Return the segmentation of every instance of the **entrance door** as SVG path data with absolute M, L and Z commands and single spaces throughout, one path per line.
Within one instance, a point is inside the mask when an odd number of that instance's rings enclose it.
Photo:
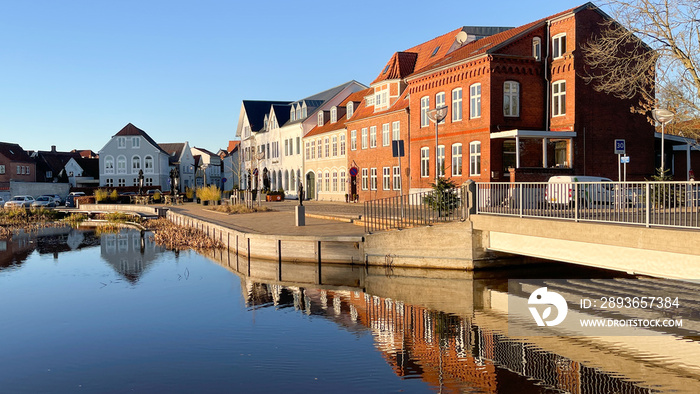
M 307 185 L 306 194 L 306 199 L 314 199 L 315 197 L 315 184 L 316 184 L 314 172 L 309 172 L 306 176 L 306 187 Z
M 351 176 L 350 180 L 351 186 L 350 184 L 351 200 L 357 193 L 357 176 Z

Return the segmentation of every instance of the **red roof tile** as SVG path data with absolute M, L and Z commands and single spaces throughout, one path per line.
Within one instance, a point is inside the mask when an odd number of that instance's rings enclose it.
M 325 121 L 324 125 L 320 127 L 316 126 L 309 131 L 304 137 L 309 137 L 319 135 L 327 132 L 334 131 L 341 129 L 345 127 L 345 123 L 348 121 L 347 116 L 339 116 L 335 123 L 330 123 L 330 117 Z M 361 102 L 366 95 L 373 91 L 372 88 L 356 92 L 355 92 L 348 96 L 338 107 L 346 107 L 349 102 Z

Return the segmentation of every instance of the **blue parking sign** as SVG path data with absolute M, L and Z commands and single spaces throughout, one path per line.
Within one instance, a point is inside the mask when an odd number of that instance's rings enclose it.
M 625 148 L 625 140 L 623 139 L 616 139 L 615 142 L 615 154 L 624 154 L 626 153 Z

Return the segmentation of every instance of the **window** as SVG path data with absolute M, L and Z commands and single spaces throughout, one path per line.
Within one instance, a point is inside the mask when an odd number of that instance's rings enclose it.
M 308 160 L 310 159 L 310 143 L 307 141 L 305 144 L 305 159 Z
M 357 135 L 356 130 L 351 130 L 351 150 L 356 150 L 357 148 Z
M 335 134 L 333 137 L 332 135 L 332 155 L 333 157 L 337 157 L 338 153 L 338 138 Z
M 481 84 L 475 84 L 470 86 L 470 118 L 477 118 L 481 116 Z
M 113 187 L 113 178 L 106 178 L 105 181 L 105 186 L 109 187 Z
M 552 53 L 554 59 L 562 57 L 566 52 L 566 34 L 561 34 L 553 37 L 552 42 Z
M 364 168 L 362 170 L 362 189 L 364 190 L 368 190 L 368 169 Z
M 148 177 L 144 179 L 145 186 L 153 186 L 154 182 L 152 177 Z
M 457 88 L 452 91 L 452 122 L 461 121 L 462 119 L 462 88 Z
M 0 174 L 5 174 L 6 172 L 5 165 L 0 165 Z
M 389 146 L 391 142 L 390 125 L 389 123 L 386 123 L 382 125 L 382 145 L 385 146 Z
M 320 138 L 317 142 L 317 156 L 320 160 L 322 158 L 323 150 L 322 141 Z
M 375 101 L 374 103 L 375 107 L 384 107 L 388 105 L 388 90 L 384 90 L 380 92 L 375 94 Z
M 301 151 L 301 137 L 296 137 L 296 154 L 299 155 L 300 155 Z
M 503 106 L 504 116 L 509 117 L 515 117 L 519 116 L 519 88 L 520 84 L 515 81 L 506 81 L 504 84 L 504 93 Z
M 53 178 L 53 174 L 52 171 L 46 171 L 46 176 L 44 176 L 48 179 Z
M 452 145 L 452 165 L 451 163 L 452 171 L 452 176 L 462 176 L 462 143 L 457 143 Z
M 120 187 L 124 187 L 126 184 L 126 180 L 122 178 L 119 178 L 118 181 L 118 186 Z
M 396 190 L 400 190 L 401 188 L 401 171 L 399 166 L 394 166 L 393 169 L 393 189 Z
M 429 149 L 428 147 L 425 147 L 421 148 L 421 160 L 420 164 L 421 172 L 421 177 L 428 177 L 429 175 Z
M 327 170 L 324 174 L 324 190 L 325 192 L 329 192 L 330 190 L 330 174 Z
M 311 151 L 311 159 L 315 159 L 316 150 L 315 149 L 315 141 L 311 141 L 310 149 Z
M 322 127 L 324 123 L 324 116 L 323 111 L 322 111 L 318 113 L 317 120 L 317 125 L 318 127 Z
M 428 112 L 429 108 L 429 97 L 422 97 L 420 103 L 420 123 L 421 127 L 427 127 L 429 124 Z
M 532 54 L 535 59 L 535 60 L 539 61 L 541 57 L 541 40 L 539 37 L 535 37 L 532 41 Z
M 106 158 L 105 156 L 104 168 L 104 172 L 107 174 L 113 174 L 114 172 L 114 158 L 111 156 L 107 156 Z
M 396 121 L 392 123 L 392 140 L 399 140 L 400 138 L 400 122 L 398 121 Z
M 470 143 L 470 176 L 479 176 L 481 172 L 481 144 L 478 140 Z
M 28 176 L 31 172 L 31 168 L 30 166 L 26 166 L 26 173 Z
M 367 149 L 368 145 L 368 132 L 367 128 L 362 128 L 362 134 L 361 139 L 362 137 L 361 145 L 362 149 Z
M 371 168 L 370 177 L 370 189 L 373 190 L 377 190 L 377 168 Z
M 346 173 L 343 169 L 340 173 L 340 181 L 339 179 L 340 185 L 340 190 L 341 192 L 345 192 L 346 190 Z
M 285 139 L 285 152 L 285 156 L 288 156 L 289 154 L 289 140 L 287 139 Z
M 445 175 L 445 146 L 443 145 L 439 145 L 437 151 L 437 158 L 438 176 L 440 177 L 444 177 Z
M 306 118 L 307 116 L 307 106 L 305 102 L 304 102 L 301 109 L 301 118 Z
M 340 155 L 343 156 L 346 154 L 346 145 L 345 134 L 341 134 L 340 137 Z
M 296 119 L 295 115 L 296 113 L 294 108 L 293 106 L 290 110 L 290 119 L 293 121 L 297 120 Z
M 516 145 L 515 140 L 507 140 L 503 142 L 502 154 L 503 166 L 503 175 L 509 174 L 509 168 L 516 168 Z
M 132 137 L 132 148 L 139 148 L 140 146 L 140 138 L 138 137 Z
M 440 108 L 441 107 L 446 106 L 445 101 L 445 94 L 444 92 L 440 92 L 436 94 L 436 108 Z M 439 124 L 444 124 L 445 122 L 444 118 Z
M 338 190 L 338 174 L 335 170 L 332 174 L 332 190 L 333 192 L 337 192 Z
M 117 138 L 118 148 L 122 149 L 126 148 L 126 138 L 124 137 L 119 137 Z
M 330 122 L 332 123 L 336 123 L 337 121 L 337 107 L 333 107 L 331 108 L 330 117 Z
M 154 169 L 154 164 L 153 157 L 151 156 L 146 156 L 144 160 L 144 165 L 145 173 L 153 173 Z
M 327 136 L 324 140 L 324 153 L 325 153 L 324 157 L 326 157 L 326 158 L 330 156 L 330 144 L 329 139 Z
M 296 119 L 298 120 L 302 119 L 301 108 L 302 107 L 298 104 L 297 103 L 296 110 Z
M 351 100 L 350 102 L 348 102 L 346 107 L 347 111 L 347 119 L 349 119 L 352 117 L 354 110 L 354 104 Z
M 17 175 L 23 174 L 22 173 L 23 166 L 19 166 L 19 164 L 16 168 Z
M 370 129 L 370 148 L 375 148 L 377 145 L 377 130 L 376 126 L 371 126 Z
M 562 80 L 553 83 L 552 90 L 552 116 L 561 116 L 566 114 L 566 81 Z
M 122 156 L 119 156 L 117 159 L 117 172 L 120 174 L 125 174 L 126 172 L 126 157 Z
M 391 167 L 383 167 L 383 190 L 390 190 L 391 186 Z

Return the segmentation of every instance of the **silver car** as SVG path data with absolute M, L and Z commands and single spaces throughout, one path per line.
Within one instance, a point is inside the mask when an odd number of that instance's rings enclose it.
M 11 200 L 6 202 L 5 204 L 5 208 L 24 207 L 30 207 L 33 202 L 35 201 L 33 197 L 28 195 L 21 195 L 17 196 L 14 196 Z
M 49 196 L 40 196 L 30 205 L 33 207 L 50 207 L 52 208 L 56 206 L 55 200 L 53 197 Z

